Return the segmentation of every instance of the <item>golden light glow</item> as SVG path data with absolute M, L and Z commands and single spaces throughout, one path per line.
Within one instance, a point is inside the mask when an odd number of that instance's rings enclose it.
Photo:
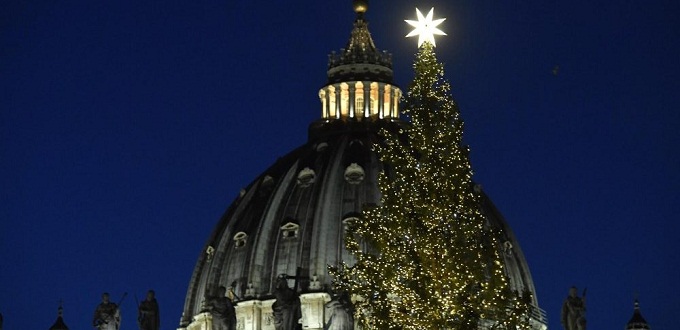
M 430 11 L 425 18 L 420 11 L 416 7 L 417 21 L 409 20 L 405 20 L 408 24 L 414 27 L 415 29 L 409 33 L 406 37 L 418 36 L 418 48 L 425 42 L 429 42 L 434 46 L 436 46 L 435 42 L 434 35 L 447 35 L 437 27 L 440 24 L 445 20 L 445 18 L 437 19 L 433 21 L 433 13 L 434 7 Z
M 481 192 L 474 189 L 468 148 L 463 142 L 463 123 L 441 63 L 436 59 L 432 43 L 426 41 L 419 50 L 414 66 L 415 76 L 405 97 L 403 112 L 410 125 L 394 132 L 382 129 L 383 142 L 373 146 L 388 171 L 379 173 L 378 184 L 381 198 L 379 204 L 364 209 L 359 220 L 346 222 L 345 245 L 357 262 L 352 266 L 345 263 L 330 268 L 335 291 L 347 291 L 353 297 L 356 321 L 366 329 L 394 329 L 411 330 L 434 329 L 500 329 L 531 330 L 528 301 L 530 293 L 512 291 L 503 260 L 500 229 L 490 225 L 483 211 Z M 371 116 L 379 109 L 379 115 L 389 116 L 400 91 L 392 86 L 372 82 L 369 93 Z
M 355 85 L 355 117 L 359 118 L 363 118 L 365 113 L 364 110 L 364 86 L 362 82 L 357 82 Z
M 340 98 L 341 103 L 340 104 L 340 111 L 341 117 L 345 118 L 349 116 L 349 86 L 348 84 L 344 82 L 340 84 L 341 89 Z

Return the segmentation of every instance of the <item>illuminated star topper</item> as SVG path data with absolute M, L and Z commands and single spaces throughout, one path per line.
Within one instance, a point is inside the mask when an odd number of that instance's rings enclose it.
M 416 12 L 418 19 L 417 21 L 409 20 L 405 20 L 408 24 L 416 28 L 405 37 L 419 36 L 418 43 L 419 48 L 425 41 L 430 42 L 434 46 L 436 46 L 435 43 L 434 35 L 445 35 L 447 34 L 436 27 L 443 22 L 446 18 L 437 19 L 433 21 L 433 13 L 434 7 L 430 11 L 425 18 L 420 11 L 416 7 Z

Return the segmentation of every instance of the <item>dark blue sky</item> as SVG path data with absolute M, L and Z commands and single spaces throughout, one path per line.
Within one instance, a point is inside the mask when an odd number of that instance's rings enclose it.
M 196 260 L 215 223 L 240 190 L 271 163 L 305 141 L 307 125 L 321 114 L 317 91 L 324 84 L 327 54 L 346 45 L 354 16 L 349 2 L 295 1 L 31 1 L 7 0 L 0 2 L 0 308 L 7 329 L 48 328 L 55 319 L 58 304 L 63 298 L 65 319 L 71 329 L 88 329 L 101 292 L 108 291 L 116 301 L 125 291 L 130 294 L 123 304 L 123 330 L 136 329 L 134 293 L 141 298 L 147 289 L 155 288 L 160 305 L 163 330 L 176 328 L 188 283 Z M 445 66 L 466 123 L 466 140 L 471 147 L 475 176 L 507 218 L 528 258 L 541 307 L 547 311 L 551 329 L 559 329 L 559 308 L 570 286 L 588 287 L 588 316 L 590 329 L 622 329 L 632 314 L 632 300 L 638 294 L 643 313 L 654 329 L 675 328 L 680 294 L 679 220 L 680 208 L 680 30 L 678 1 L 527 1 L 519 2 L 374 0 L 367 15 L 376 45 L 393 53 L 396 82 L 407 90 L 417 40 L 404 38 L 410 29 L 402 20 L 415 18 L 415 6 L 425 11 L 434 6 L 436 16 L 448 18 L 440 27 L 450 35 L 438 38 L 436 51 Z

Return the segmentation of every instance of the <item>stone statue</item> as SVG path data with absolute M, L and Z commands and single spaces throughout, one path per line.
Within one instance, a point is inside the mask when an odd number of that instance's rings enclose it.
M 102 293 L 102 301 L 97 307 L 94 314 L 93 322 L 93 326 L 100 330 L 118 330 L 120 326 L 121 318 L 119 309 L 117 304 L 110 302 L 110 298 L 108 293 Z
M 576 287 L 572 287 L 568 296 L 563 304 L 561 312 L 561 322 L 565 330 L 586 330 L 586 324 L 585 313 L 586 307 L 585 299 L 586 293 L 585 289 L 582 297 L 578 297 L 577 289 Z
M 300 300 L 295 290 L 288 287 L 287 278 L 286 274 L 278 277 L 276 287 L 274 294 L 276 299 L 272 306 L 275 329 L 278 330 L 292 330 L 301 329 L 301 325 L 299 321 L 301 317 L 301 305 Z
M 232 299 L 226 296 L 227 291 L 225 286 L 219 286 L 217 296 L 208 298 L 208 306 L 213 318 L 213 323 L 212 330 L 236 330 L 236 318 L 234 305 Z
M 334 296 L 332 300 L 325 305 L 325 315 L 327 315 L 327 319 L 324 325 L 324 330 L 354 330 L 354 321 L 353 316 L 354 310 L 349 296 L 345 291 L 340 294 Z
M 155 293 L 153 290 L 149 290 L 146 295 L 146 299 L 139 304 L 138 309 L 138 324 L 140 330 L 160 330 L 160 324 L 159 309 L 158 304 L 155 298 Z

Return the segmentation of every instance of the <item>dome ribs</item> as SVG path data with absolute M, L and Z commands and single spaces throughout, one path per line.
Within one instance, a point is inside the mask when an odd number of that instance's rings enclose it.
M 351 264 L 355 261 L 344 246 L 345 222 L 348 218 L 359 218 L 364 207 L 377 204 L 381 198 L 376 179 L 384 167 L 371 147 L 380 140 L 378 127 L 397 128 L 399 123 L 375 122 L 370 124 L 360 123 L 334 124 L 332 132 L 314 136 L 304 145 L 278 160 L 246 188 L 244 193 L 237 197 L 222 217 L 200 256 L 188 290 L 182 324 L 191 323 L 191 317 L 200 313 L 203 297 L 220 285 L 229 286 L 235 281 L 237 295 L 243 299 L 264 301 L 273 298 L 273 288 L 277 276 L 284 273 L 292 276 L 300 266 L 299 290 L 301 294 L 313 292 L 325 292 L 330 289 L 331 280 L 326 267 L 343 262 Z M 535 291 L 527 263 L 514 235 L 500 213 L 482 191 L 483 212 L 487 215 L 489 223 L 498 232 L 506 267 L 513 289 Z M 346 178 L 346 169 L 353 164 L 360 166 L 364 177 L 353 181 Z M 298 177 L 304 168 L 313 173 L 313 181 L 306 185 L 298 184 Z M 248 236 L 239 248 L 233 237 L 241 231 Z M 214 260 L 208 261 L 204 251 L 209 246 L 215 247 Z M 537 321 L 544 317 L 533 295 Z

